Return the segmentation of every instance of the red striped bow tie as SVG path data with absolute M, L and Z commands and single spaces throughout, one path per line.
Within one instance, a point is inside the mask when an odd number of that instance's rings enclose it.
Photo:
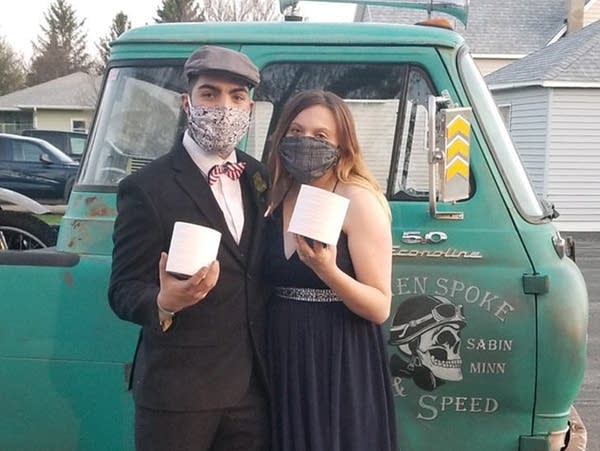
M 244 162 L 239 162 L 235 163 L 227 162 L 222 165 L 216 165 L 211 168 L 208 173 L 208 181 L 209 185 L 213 185 L 219 178 L 222 174 L 226 174 L 230 179 L 235 180 L 239 179 L 244 170 L 246 163 Z

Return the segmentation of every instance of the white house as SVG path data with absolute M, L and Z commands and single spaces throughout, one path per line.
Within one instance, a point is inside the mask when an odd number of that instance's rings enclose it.
M 13 92 L 0 97 L 0 132 L 18 133 L 25 128 L 32 128 L 87 132 L 90 127 L 98 95 L 101 77 L 87 74 L 81 72 L 77 72 L 44 83 Z
M 572 231 L 600 231 L 600 21 L 597 22 L 487 76 L 486 80 L 498 105 L 509 112 L 509 127 L 516 146 L 539 195 L 553 202 L 560 215 L 556 222 L 561 229 Z

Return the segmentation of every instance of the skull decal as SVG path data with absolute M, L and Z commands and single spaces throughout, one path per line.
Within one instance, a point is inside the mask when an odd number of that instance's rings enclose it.
M 399 353 L 392 356 L 390 363 L 392 376 L 411 377 L 418 386 L 427 390 L 433 390 L 446 381 L 462 381 L 462 360 L 460 355 L 461 331 L 466 325 L 461 305 L 455 305 L 445 298 L 438 296 L 423 295 L 410 298 L 401 304 L 397 309 L 390 332 L 390 344 L 397 346 Z
M 420 337 L 417 353 L 423 365 L 429 369 L 438 378 L 450 381 L 458 381 L 462 380 L 460 349 L 461 340 L 460 333 L 460 327 L 455 324 L 447 324 L 423 333 Z

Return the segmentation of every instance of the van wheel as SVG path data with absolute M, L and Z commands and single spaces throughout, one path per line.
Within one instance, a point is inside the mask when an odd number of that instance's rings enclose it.
M 9 250 L 27 250 L 44 248 L 56 245 L 56 234 L 53 228 L 43 221 L 28 213 L 8 211 L 0 211 L 0 250 L 4 247 Z

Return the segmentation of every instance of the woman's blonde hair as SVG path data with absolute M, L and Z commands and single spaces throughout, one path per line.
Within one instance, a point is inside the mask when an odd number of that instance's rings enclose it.
M 332 92 L 320 90 L 307 90 L 297 94 L 290 99 L 284 107 L 277 126 L 270 140 L 269 152 L 269 167 L 272 180 L 272 186 L 270 198 L 270 210 L 273 211 L 283 199 L 293 180 L 282 164 L 279 155 L 279 148 L 282 140 L 286 135 L 293 120 L 303 111 L 308 108 L 319 105 L 326 107 L 333 113 L 338 131 L 340 156 L 334 170 L 337 180 L 347 183 L 352 183 L 363 187 L 374 193 L 389 217 L 390 213 L 389 206 L 376 180 L 367 167 L 363 159 L 357 137 L 355 123 L 349 108 L 343 100 Z

